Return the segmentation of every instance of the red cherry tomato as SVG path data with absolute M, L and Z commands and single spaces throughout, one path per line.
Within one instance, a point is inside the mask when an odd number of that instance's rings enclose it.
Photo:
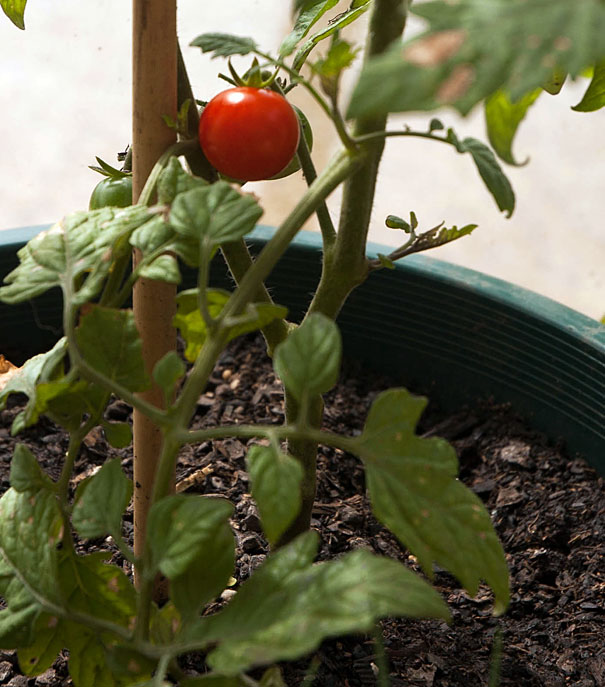
M 300 133 L 299 121 L 293 109 L 283 96 L 270 90 L 247 87 L 235 87 L 222 92 L 213 98 L 203 110 L 199 127 L 199 140 L 206 157 L 219 173 L 243 181 L 252 181 L 270 178 L 286 167 L 295 155 L 298 145 Z

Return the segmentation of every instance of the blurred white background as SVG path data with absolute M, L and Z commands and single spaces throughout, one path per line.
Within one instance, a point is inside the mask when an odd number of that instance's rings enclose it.
M 542 96 L 520 128 L 514 148 L 517 159 L 532 158 L 527 167 L 506 169 L 517 193 L 517 209 L 509 221 L 499 211 L 482 184 L 468 155 L 462 156 L 449 147 L 422 140 L 402 139 L 389 141 L 381 170 L 371 235 L 373 241 L 393 245 L 402 242 L 399 233 L 384 227 L 386 214 L 406 215 L 414 209 L 424 229 L 445 220 L 448 225 L 480 224 L 474 235 L 430 253 L 435 257 L 471 267 L 530 288 L 598 319 L 605 313 L 605 280 L 602 266 L 605 253 L 605 109 L 591 114 L 574 113 L 569 108 L 580 100 L 585 83 L 571 84 L 558 97 Z M 130 67 L 131 6 L 123 0 L 97 0 L 93 3 L 76 0 L 38 0 L 27 5 L 25 32 L 19 31 L 0 13 L 0 80 L 3 153 L 0 159 L 0 229 L 53 222 L 72 210 L 87 208 L 89 194 L 100 177 L 87 168 L 97 155 L 112 164 L 130 141 Z M 275 50 L 290 26 L 288 0 L 226 0 L 222 3 L 182 0 L 179 9 L 179 36 L 197 98 L 208 99 L 226 85 L 215 77 L 226 64 L 209 58 L 187 44 L 201 32 L 218 31 L 253 36 L 264 50 Z M 245 187 L 260 194 L 265 211 L 264 224 L 278 224 L 303 186 L 298 174 L 283 181 L 252 184 Z M 329 125 L 301 93 L 296 98 L 315 122 L 314 160 L 320 168 L 338 147 Z M 464 120 L 447 110 L 438 115 L 461 134 L 486 139 L 481 111 Z M 392 117 L 392 128 L 405 123 L 423 130 L 431 115 Z M 338 196 L 330 198 L 330 207 L 337 210 Z M 361 37 L 361 25 L 351 35 Z

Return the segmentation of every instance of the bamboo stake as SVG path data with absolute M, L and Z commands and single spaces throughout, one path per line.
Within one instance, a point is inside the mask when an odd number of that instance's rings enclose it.
M 162 114 L 176 118 L 177 106 L 177 55 L 176 0 L 133 0 L 133 198 L 137 199 L 153 166 L 162 153 L 176 140 L 176 133 L 168 128 L 162 119 Z M 133 304 L 136 324 L 142 340 L 144 361 L 149 375 L 158 359 L 176 347 L 176 335 L 171 323 L 175 312 L 176 286 L 141 278 L 134 287 Z M 134 551 L 136 556 L 143 555 L 147 517 L 157 463 L 162 443 L 161 431 L 146 417 L 134 411 Z M 164 403 L 159 387 L 155 386 L 141 396 L 159 407 Z M 134 259 L 135 265 L 138 257 L 135 251 Z

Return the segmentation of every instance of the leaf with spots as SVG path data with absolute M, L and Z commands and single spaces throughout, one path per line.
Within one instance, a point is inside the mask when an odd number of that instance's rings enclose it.
M 392 389 L 381 394 L 373 403 L 362 435 L 354 440 L 352 449 L 365 463 L 368 488 L 375 516 L 394 533 L 415 556 L 425 572 L 431 577 L 433 562 L 445 568 L 454 574 L 471 594 L 475 595 L 482 578 L 490 585 L 495 595 L 495 613 L 502 613 L 508 604 L 509 592 L 508 572 L 503 550 L 486 510 L 478 497 L 457 479 L 457 458 L 453 447 L 441 438 L 422 438 L 415 434 L 416 424 L 426 405 L 426 399 L 412 396 L 406 389 Z
M 460 0 L 433 0 L 412 5 L 411 11 L 428 23 L 427 29 L 403 44 L 399 43 L 382 55 L 370 60 L 364 68 L 351 100 L 347 116 L 356 117 L 420 110 L 432 110 L 445 106 L 452 106 L 465 116 L 475 105 L 500 89 L 507 90 L 513 103 L 545 83 L 556 68 L 569 73 L 573 79 L 605 56 L 605 3 L 601 0 Z

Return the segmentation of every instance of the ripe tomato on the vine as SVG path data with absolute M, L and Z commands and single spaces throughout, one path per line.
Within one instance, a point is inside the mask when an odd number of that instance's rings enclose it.
M 284 169 L 294 157 L 298 146 L 300 134 L 299 120 L 292 107 L 283 96 L 271 90 L 248 87 L 236 87 L 221 92 L 210 101 L 203 110 L 199 126 L 199 139 L 203 152 L 218 172 L 234 179 L 245 181 L 268 179 Z

